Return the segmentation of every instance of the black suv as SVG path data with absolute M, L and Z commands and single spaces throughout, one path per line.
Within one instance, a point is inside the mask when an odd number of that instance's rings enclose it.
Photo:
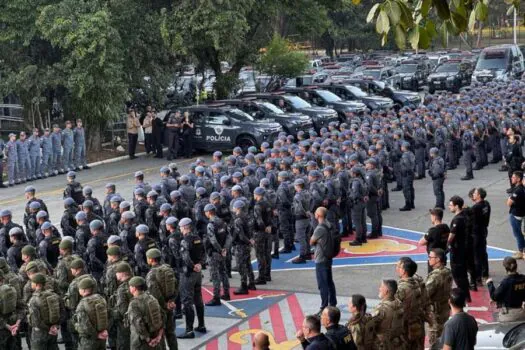
M 334 109 L 325 107 L 313 106 L 303 99 L 295 95 L 282 92 L 276 92 L 274 93 L 265 93 L 249 94 L 245 97 L 253 96 L 260 100 L 270 102 L 286 112 L 295 112 L 302 113 L 311 117 L 315 130 L 318 131 L 323 127 L 327 127 L 329 123 L 334 121 L 336 122 L 340 120 L 337 113 Z
M 331 92 L 345 100 L 356 101 L 362 102 L 368 108 L 371 110 L 388 110 L 394 106 L 393 100 L 389 98 L 372 95 L 370 95 L 358 87 L 348 84 L 333 84 L 329 85 L 323 86 L 323 88 Z
M 212 150 L 226 150 L 238 146 L 245 150 L 251 146 L 259 147 L 264 141 L 272 143 L 283 129 L 278 123 L 268 120 L 257 120 L 248 114 L 236 108 L 227 106 L 221 103 L 214 104 L 194 106 L 181 108 L 182 112 L 188 111 L 192 117 L 194 124 L 194 133 L 193 144 L 195 149 L 211 151 Z
M 313 86 L 308 87 L 292 88 L 285 88 L 284 91 L 298 96 L 307 101 L 315 105 L 334 109 L 337 113 L 341 122 L 345 122 L 348 116 L 351 117 L 350 113 L 357 114 L 361 114 L 366 110 L 366 105 L 360 102 L 345 101 L 335 94 L 327 90 Z
M 403 106 L 414 107 L 420 104 L 422 101 L 421 97 L 419 93 L 405 90 L 398 90 L 386 83 L 381 81 L 365 79 L 349 79 L 344 81 L 344 84 L 354 85 L 366 92 L 384 97 L 387 97 L 393 100 L 395 109 L 397 110 Z
M 433 72 L 428 77 L 429 93 L 433 93 L 437 90 L 446 90 L 458 93 L 460 88 L 464 86 L 470 85 L 473 69 L 473 65 L 470 61 L 454 60 L 450 60 L 437 66 Z
M 411 61 L 413 60 L 407 60 L 402 62 L 400 66 L 396 69 L 399 77 L 401 89 L 405 89 L 414 91 L 418 91 L 420 87 L 426 84 L 426 80 L 430 69 L 430 65 L 427 61 L 423 60 Z
M 296 136 L 299 131 L 309 132 L 313 127 L 312 119 L 308 116 L 301 113 L 287 113 L 271 103 L 266 101 L 258 100 L 254 97 L 249 97 L 241 99 L 224 100 L 216 101 L 239 109 L 247 113 L 257 120 L 266 119 L 273 120 L 281 125 L 286 133 L 292 135 Z

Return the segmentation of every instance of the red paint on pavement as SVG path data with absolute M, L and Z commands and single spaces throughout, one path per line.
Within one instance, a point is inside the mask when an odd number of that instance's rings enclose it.
M 303 311 L 300 304 L 299 303 L 296 294 L 291 294 L 287 299 L 288 303 L 296 329 L 297 330 L 302 329 L 302 327 L 304 316 Z
M 282 312 L 278 303 L 273 305 L 269 309 L 269 313 L 272 326 L 273 330 L 274 337 L 277 343 L 283 342 L 287 340 L 287 337 L 283 320 L 282 316 Z
M 219 344 L 218 346 L 219 338 L 215 338 L 211 340 L 206 344 L 206 350 L 219 350 Z
M 239 328 L 237 327 L 232 327 L 232 328 L 228 330 L 227 334 L 228 344 L 228 350 L 241 350 L 242 348 L 243 347 L 239 344 L 229 341 L 230 336 L 231 336 L 239 331 Z
M 477 319 L 483 320 L 487 322 L 492 322 L 496 321 L 497 308 L 495 304 L 491 303 L 490 296 L 487 287 L 478 287 L 478 292 L 470 291 L 472 302 L 468 304 L 469 308 L 472 307 L 484 307 L 488 310 L 484 311 L 478 310 L 470 310 L 467 312 Z

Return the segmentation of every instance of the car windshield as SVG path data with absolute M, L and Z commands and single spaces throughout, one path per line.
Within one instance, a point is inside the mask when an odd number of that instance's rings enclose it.
M 458 72 L 459 70 L 459 64 L 457 63 L 453 64 L 445 64 L 441 65 L 436 68 L 435 72 Z
M 482 53 L 478 61 L 476 66 L 476 70 L 491 69 L 495 69 L 500 70 L 498 69 L 506 70 L 508 62 L 508 58 L 503 51 L 493 52 L 487 51 L 489 52 Z
M 252 117 L 248 114 L 238 109 L 230 109 L 228 112 L 229 116 L 234 118 L 240 121 L 254 121 L 254 118 Z
M 369 95 L 358 87 L 353 86 L 349 85 L 346 85 L 345 88 L 351 92 L 355 97 L 365 97 Z
M 260 105 L 262 108 L 276 114 L 284 114 L 284 112 L 279 108 L 273 104 L 272 104 L 268 102 L 261 102 Z
M 342 101 L 342 99 L 336 95 L 329 91 L 323 90 L 316 90 L 317 94 L 327 102 L 337 102 Z
M 381 75 L 381 70 L 370 69 L 366 69 L 363 71 L 363 75 L 366 76 L 372 77 L 374 79 L 379 79 Z
M 417 64 L 403 64 L 399 66 L 398 71 L 400 73 L 411 73 L 416 72 L 417 68 Z
M 513 348 L 521 344 L 522 346 L 525 341 L 525 323 L 523 323 L 518 325 L 509 331 L 505 336 L 503 340 L 503 344 L 502 345 L 506 348 Z
M 294 108 L 310 108 L 311 106 L 310 104 L 301 98 L 296 96 L 287 96 L 286 99 Z

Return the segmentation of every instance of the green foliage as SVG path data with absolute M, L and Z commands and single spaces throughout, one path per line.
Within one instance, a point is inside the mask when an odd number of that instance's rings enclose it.
M 307 67 L 309 60 L 305 54 L 291 50 L 290 47 L 291 43 L 278 34 L 274 34 L 274 36 L 268 45 L 264 53 L 260 57 L 257 67 L 259 71 L 270 76 L 271 77 L 269 85 L 272 85 L 273 82 L 284 78 L 290 78 L 295 77 L 303 73 Z

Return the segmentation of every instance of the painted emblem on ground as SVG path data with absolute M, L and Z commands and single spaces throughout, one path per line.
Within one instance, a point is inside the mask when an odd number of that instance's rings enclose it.
M 333 261 L 333 267 L 395 264 L 401 256 L 408 256 L 417 262 L 426 262 L 427 258 L 426 247 L 418 245 L 418 242 L 424 234 L 420 232 L 392 227 L 387 226 L 383 226 L 383 236 L 378 239 L 370 239 L 367 244 L 355 247 L 350 245 L 351 238 L 344 238 L 341 247 L 341 252 Z M 315 261 L 309 261 L 304 264 L 292 264 L 290 261 L 298 255 L 298 245 L 296 244 L 297 250 L 287 254 L 281 254 L 279 260 L 272 260 L 272 271 L 284 270 L 315 269 Z M 508 250 L 494 247 L 488 247 L 487 251 L 489 260 L 501 260 L 513 252 Z M 255 260 L 252 266 L 256 267 L 257 264 Z
M 269 337 L 272 350 L 281 350 L 302 349 L 295 337 L 296 332 L 300 329 L 305 315 L 316 313 L 319 309 L 320 301 L 319 295 L 315 294 L 267 290 L 256 290 L 245 296 L 236 296 L 229 302 L 230 306 L 206 307 L 206 325 L 209 333 L 203 334 L 196 333 L 198 338 L 190 340 L 179 340 L 179 346 L 186 349 L 225 350 L 237 350 L 252 349 L 253 336 L 260 331 L 265 332 Z M 478 292 L 471 292 L 472 302 L 467 309 L 480 323 L 492 322 L 496 311 L 489 301 L 488 291 L 484 288 L 480 288 Z M 345 324 L 351 315 L 347 308 L 348 296 L 338 296 L 338 307 L 341 311 L 341 322 Z M 380 300 L 374 299 L 367 299 L 367 309 L 371 311 Z M 203 296 L 205 301 L 211 298 L 209 287 L 203 287 Z M 184 324 L 183 320 L 177 320 L 178 332 L 183 332 Z M 236 311 L 231 313 L 232 307 L 238 310 L 242 310 L 242 314 Z M 262 301 L 262 306 L 256 305 Z

